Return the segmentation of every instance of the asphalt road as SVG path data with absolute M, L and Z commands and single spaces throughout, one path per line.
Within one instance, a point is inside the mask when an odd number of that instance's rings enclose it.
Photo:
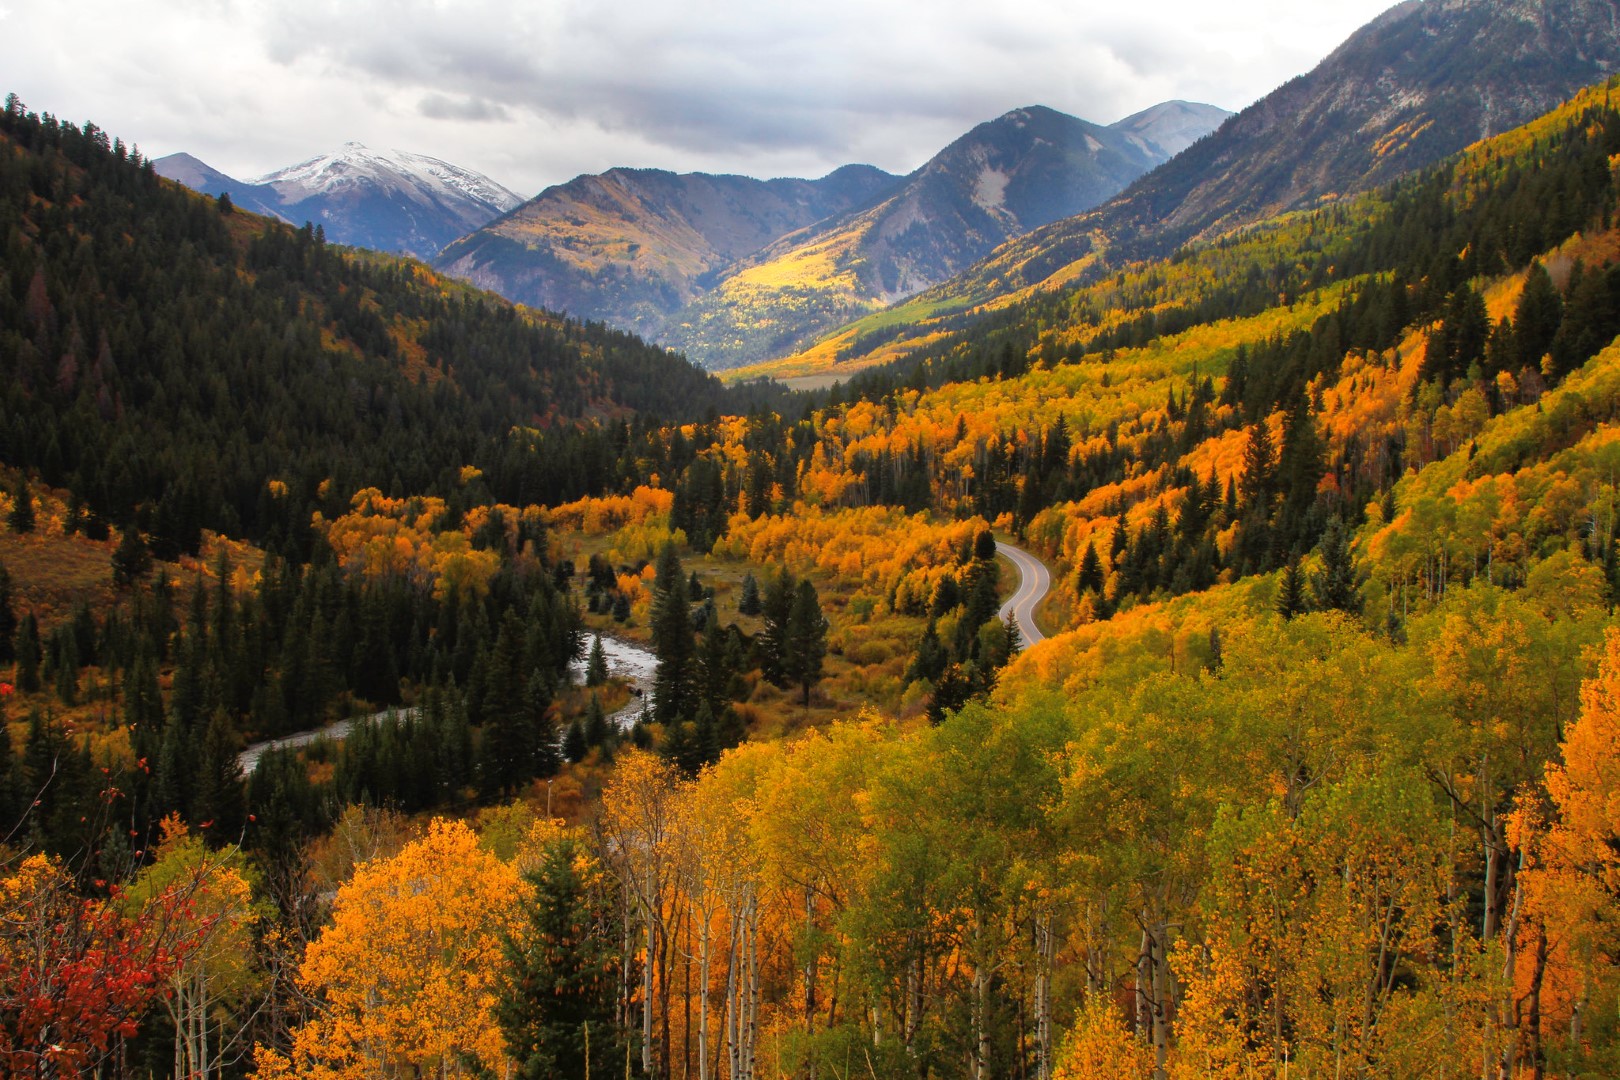
M 1013 596 L 1002 605 L 998 615 L 1005 621 L 1011 618 L 1015 620 L 1022 642 L 1025 646 L 1044 640 L 1045 636 L 1036 625 L 1033 612 L 1049 591 L 1051 582 L 1049 571 L 1040 560 L 1020 548 L 998 541 L 997 550 L 1012 562 L 1020 574 L 1020 583 Z

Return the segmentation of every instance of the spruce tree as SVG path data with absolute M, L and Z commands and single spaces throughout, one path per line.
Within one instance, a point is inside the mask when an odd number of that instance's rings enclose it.
M 666 543 L 659 553 L 653 589 L 651 627 L 654 647 L 658 660 L 654 683 L 654 708 L 656 719 L 667 727 L 691 716 L 693 702 L 695 645 L 687 589 L 678 554 L 673 543 Z
M 761 608 L 761 598 L 758 584 L 753 574 L 748 572 L 742 582 L 738 609 L 740 614 L 747 616 L 754 616 L 760 614 Z
M 802 705 L 808 708 L 811 688 L 821 680 L 828 625 L 813 583 L 806 579 L 799 582 L 790 612 L 785 639 L 784 671 L 789 678 L 800 685 L 802 692 Z
M 483 733 L 483 789 L 488 793 L 511 794 L 535 775 L 534 763 L 538 734 L 534 715 L 526 706 L 525 691 L 530 681 L 523 667 L 523 624 L 514 608 L 508 608 L 484 670 L 484 690 L 480 704 Z
M 9 572 L 4 563 L 0 561 L 0 664 L 12 663 L 16 659 L 15 644 L 18 621 L 13 602 L 13 585 Z
M 622 929 L 616 897 L 609 880 L 579 841 L 567 837 L 548 846 L 538 866 L 525 877 L 533 888 L 533 899 L 524 913 L 528 932 L 505 940 L 505 963 L 500 968 L 495 1015 L 523 1080 L 613 1075 L 625 1059 L 625 1033 L 618 1025 Z
M 575 721 L 568 728 L 564 735 L 561 749 L 564 757 L 569 761 L 575 763 L 583 761 L 587 754 L 589 749 L 586 736 L 579 721 Z
M 1088 540 L 1076 578 L 1076 595 L 1083 594 L 1089 590 L 1100 597 L 1104 587 L 1104 578 L 1099 558 L 1092 543 Z
M 19 624 L 14 646 L 15 666 L 15 681 L 17 689 L 25 693 L 37 693 L 41 687 L 40 669 L 42 648 L 38 632 L 38 622 L 31 611 L 23 617 Z
M 36 523 L 34 497 L 27 479 L 26 475 L 19 473 L 11 492 L 13 504 L 7 519 L 9 527 L 16 533 L 25 534 L 33 531 Z
M 796 583 L 786 569 L 782 570 L 767 582 L 761 605 L 761 614 L 764 624 L 756 640 L 759 664 L 765 678 L 775 684 L 782 685 L 787 677 L 784 666 L 788 624 L 794 601 Z
M 146 541 L 141 540 L 141 531 L 132 522 L 123 529 L 123 537 L 118 539 L 118 549 L 112 553 L 112 575 L 113 585 L 128 588 L 152 571 L 152 553 L 146 550 Z
M 585 685 L 592 688 L 602 686 L 608 678 L 608 665 L 600 634 L 594 637 L 587 663 L 585 677 Z
M 1356 589 L 1354 568 L 1344 527 L 1337 516 L 1329 520 L 1318 549 L 1322 562 L 1322 570 L 1313 576 L 1312 585 L 1316 606 L 1319 610 L 1337 610 L 1359 615 L 1361 610 L 1361 601 Z
M 1279 582 L 1275 606 L 1277 613 L 1287 620 L 1306 611 L 1303 576 L 1298 559 L 1290 560 L 1285 566 Z
M 603 746 L 610 740 L 611 733 L 605 712 L 597 695 L 593 693 L 581 728 L 587 746 Z

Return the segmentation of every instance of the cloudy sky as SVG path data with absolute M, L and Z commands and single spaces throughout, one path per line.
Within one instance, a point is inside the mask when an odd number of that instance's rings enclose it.
M 184 149 L 237 178 L 249 178 L 356 141 L 436 156 L 481 171 L 525 196 L 580 173 L 627 165 L 771 175 L 817 175 L 856 160 L 905 173 L 974 124 L 1020 106 L 1041 103 L 1105 124 L 1163 100 L 1182 98 L 1239 109 L 1310 67 L 1393 0 L 1342 0 L 1332 5 L 1285 0 L 1143 0 L 1134 4 L 1083 0 L 363 0 L 0 0 L 0 92 L 15 91 L 29 107 L 78 121 L 90 119 L 156 157 Z

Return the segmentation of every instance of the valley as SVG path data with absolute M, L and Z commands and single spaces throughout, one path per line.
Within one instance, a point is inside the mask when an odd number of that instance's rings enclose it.
M 8 97 L 0 132 L 0 1076 L 307 1078 L 547 1076 L 946 1080 L 1306 1076 L 1605 1077 L 1620 1071 L 1620 47 L 1612 4 L 1587 0 L 1416 0 L 1378 15 L 1309 70 L 1235 113 L 1175 99 L 1105 126 L 1032 105 L 980 122 L 907 175 L 851 164 L 809 180 L 619 166 L 520 196 L 440 159 L 355 145 L 245 183 L 180 154 L 153 161 L 122 136 Z M 433 99 L 432 109 L 518 125 L 522 108 Z

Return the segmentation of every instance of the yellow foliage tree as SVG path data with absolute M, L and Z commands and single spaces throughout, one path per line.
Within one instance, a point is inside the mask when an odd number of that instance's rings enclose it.
M 319 1014 L 296 1030 L 290 1056 L 259 1048 L 259 1080 L 302 1075 L 330 1080 L 423 1075 L 469 1076 L 478 1064 L 500 1073 L 508 1053 L 494 1015 L 496 970 L 502 962 L 502 937 L 522 935 L 521 911 L 530 891 L 515 869 L 481 847 L 475 834 L 463 823 L 435 819 L 426 834 L 392 858 L 366 864 L 337 892 L 331 925 L 308 948 L 300 972 L 301 985 L 321 1003 Z

